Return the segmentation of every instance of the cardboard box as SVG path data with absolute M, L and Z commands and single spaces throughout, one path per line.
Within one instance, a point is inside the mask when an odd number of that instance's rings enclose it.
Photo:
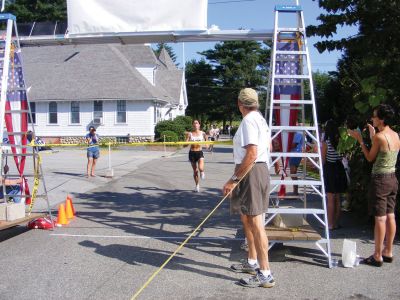
M 9 203 L 9 204 L 7 207 L 7 214 L 6 212 L 7 217 L 7 221 L 12 221 L 26 217 L 25 216 L 25 204 L 23 203 Z
M 277 214 L 271 222 L 275 227 L 284 228 L 290 228 L 297 227 L 305 225 L 305 221 L 302 214 Z M 292 208 L 290 207 L 282 207 L 281 205 L 281 208 Z

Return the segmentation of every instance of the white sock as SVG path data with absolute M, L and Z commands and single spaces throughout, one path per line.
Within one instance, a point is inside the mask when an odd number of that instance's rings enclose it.
M 269 270 L 260 270 L 260 271 L 265 277 L 269 277 L 267 276 L 271 275 L 271 271 Z
M 257 262 L 257 260 L 255 259 L 251 259 L 249 258 L 247 259 L 249 264 L 251 265 L 255 265 Z

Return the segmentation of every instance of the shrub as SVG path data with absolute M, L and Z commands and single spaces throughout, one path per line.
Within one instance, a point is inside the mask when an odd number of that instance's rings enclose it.
M 165 141 L 168 142 L 175 142 L 179 141 L 179 139 L 178 134 L 173 131 L 164 131 L 159 134 L 161 135 L 160 137 L 161 141 L 164 141 L 164 135 L 165 137 Z
M 176 133 L 178 137 L 178 138 L 183 140 L 184 136 L 185 128 L 182 124 L 171 120 L 164 120 L 166 121 L 161 121 L 156 124 L 155 129 L 155 137 L 158 141 L 162 137 L 161 133 L 167 131 L 171 131 Z
M 179 124 L 182 124 L 187 132 L 192 130 L 192 125 L 193 119 L 189 116 L 177 116 L 173 121 Z

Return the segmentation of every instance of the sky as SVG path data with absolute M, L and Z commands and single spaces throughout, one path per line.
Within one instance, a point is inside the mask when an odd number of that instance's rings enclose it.
M 215 24 L 220 30 L 237 29 L 273 29 L 274 19 L 274 9 L 276 4 L 296 4 L 296 0 L 208 0 L 208 28 Z M 312 67 L 314 71 L 318 70 L 324 72 L 336 70 L 336 64 L 341 55 L 339 51 L 328 52 L 320 54 L 313 45 L 321 39 L 313 37 L 308 39 L 308 45 L 309 45 Z M 199 60 L 202 56 L 196 53 L 213 48 L 215 43 L 185 43 L 183 47 L 181 43 L 175 44 L 170 44 L 177 56 L 177 62 L 182 66 L 184 61 L 188 61 L 192 59 Z M 306 0 L 299 1 L 303 9 L 306 26 L 319 24 L 317 18 L 319 14 L 324 13 L 324 10 L 319 8 L 318 1 Z M 340 38 L 351 36 L 357 32 L 357 28 L 344 27 L 346 28 L 339 28 L 336 37 Z

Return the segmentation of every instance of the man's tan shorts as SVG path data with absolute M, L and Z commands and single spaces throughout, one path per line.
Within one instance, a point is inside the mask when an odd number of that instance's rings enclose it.
M 256 163 L 253 167 L 238 185 L 232 193 L 231 204 L 231 214 L 240 214 L 256 216 L 267 212 L 269 203 L 269 191 L 270 177 L 267 164 L 265 163 Z M 238 164 L 235 169 L 239 168 Z

